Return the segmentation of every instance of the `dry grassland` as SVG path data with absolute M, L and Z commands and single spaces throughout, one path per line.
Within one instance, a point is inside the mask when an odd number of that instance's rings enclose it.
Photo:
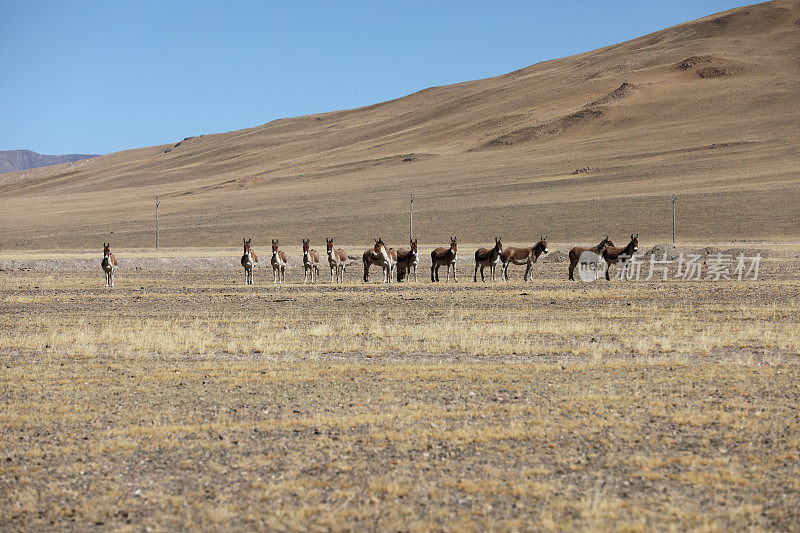
M 268 284 L 262 268 L 253 288 L 243 286 L 240 271 L 190 271 L 186 277 L 170 272 L 121 272 L 114 290 L 103 289 L 100 272 L 0 272 L 0 527 L 4 529 L 186 529 L 430 530 L 527 529 L 797 529 L 800 525 L 800 420 L 797 411 L 800 383 L 796 260 L 765 260 L 757 282 L 655 282 L 567 283 L 563 264 L 536 265 L 536 282 L 391 285 L 361 284 L 302 286 L 295 282 L 279 289 Z

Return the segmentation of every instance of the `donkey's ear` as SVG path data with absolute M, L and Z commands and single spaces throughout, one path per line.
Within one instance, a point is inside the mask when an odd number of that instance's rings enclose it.
M 635 238 L 633 233 L 632 235 L 631 233 L 631 240 L 633 240 Z
M 638 238 L 638 234 L 639 236 L 638 232 L 635 237 L 637 240 Z

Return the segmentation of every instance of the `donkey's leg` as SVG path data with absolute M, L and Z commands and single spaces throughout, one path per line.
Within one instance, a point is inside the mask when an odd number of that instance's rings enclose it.
M 574 275 L 575 261 L 571 261 L 569 267 L 569 271 L 568 280 L 575 281 L 574 279 Z
M 477 274 L 479 266 L 477 262 L 476 261 L 475 267 L 474 278 L 474 282 L 477 282 Z
M 531 272 L 532 268 L 532 263 L 528 261 L 527 266 L 524 276 L 524 281 L 528 281 L 530 272 Z

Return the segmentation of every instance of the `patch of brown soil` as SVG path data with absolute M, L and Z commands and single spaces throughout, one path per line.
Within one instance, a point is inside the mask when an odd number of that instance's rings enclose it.
M 600 172 L 606 169 L 605 167 L 590 166 L 586 166 L 575 170 L 570 175 L 578 175 L 586 173 Z
M 484 148 L 488 148 L 502 146 L 509 146 L 526 142 L 534 141 L 553 136 L 558 135 L 569 129 L 594 122 L 598 118 L 604 114 L 605 110 L 603 107 L 588 107 L 558 119 L 544 123 L 519 129 L 509 133 L 500 136 L 483 145 Z
M 725 61 L 721 58 L 708 55 L 704 56 L 692 56 L 681 61 L 676 64 L 675 67 L 676 69 L 684 71 L 694 69 L 697 65 L 711 63 L 719 61 Z
M 700 78 L 715 78 L 729 76 L 737 72 L 737 70 L 729 67 L 725 67 L 710 66 L 701 69 L 697 72 Z
M 610 104 L 634 94 L 639 91 L 641 87 L 624 81 L 618 88 L 604 96 L 587 105 L 589 107 Z
M 684 72 L 694 70 L 699 77 L 704 79 L 724 77 L 739 73 L 744 71 L 743 67 L 732 64 L 729 60 L 722 58 L 709 55 L 703 56 L 692 56 L 681 61 L 673 66 L 673 70 L 684 71 Z

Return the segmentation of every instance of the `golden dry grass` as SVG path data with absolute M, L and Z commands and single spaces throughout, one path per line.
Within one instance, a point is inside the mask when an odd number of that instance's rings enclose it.
M 113 290 L 104 289 L 101 274 L 0 272 L 0 402 L 0 529 L 85 529 L 99 523 L 113 529 L 277 529 L 281 530 L 688 529 L 797 529 L 800 500 L 800 436 L 796 408 L 800 394 L 796 321 L 800 285 L 791 260 L 765 260 L 762 279 L 756 282 L 570 283 L 563 281 L 564 264 L 538 265 L 534 283 L 381 286 L 360 284 L 273 287 L 258 277 L 255 287 L 243 287 L 238 271 L 195 271 L 185 278 L 170 272 L 125 272 Z

